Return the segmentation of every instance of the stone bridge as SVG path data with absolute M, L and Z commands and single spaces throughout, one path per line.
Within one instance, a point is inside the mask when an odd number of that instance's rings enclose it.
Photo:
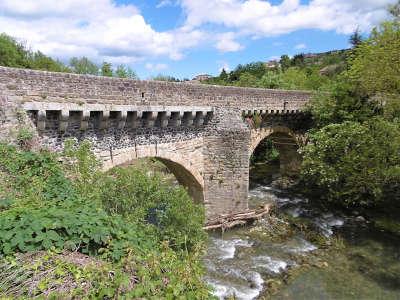
M 38 71 L 0 67 L 0 138 L 11 137 L 24 122 L 22 115 L 28 114 L 42 145 L 56 151 L 62 149 L 65 139 L 75 138 L 79 141 L 86 139 L 91 141 L 96 155 L 103 161 L 105 170 L 145 157 L 153 157 L 162 161 L 196 200 L 205 203 L 207 217 L 244 210 L 248 207 L 249 158 L 259 143 L 268 136 L 273 138 L 280 153 L 282 172 L 289 174 L 298 168 L 298 156 L 295 145 L 301 141 L 307 115 L 302 112 L 311 95 L 303 91 L 289 91 L 204 85 L 198 84 L 145 81 Z

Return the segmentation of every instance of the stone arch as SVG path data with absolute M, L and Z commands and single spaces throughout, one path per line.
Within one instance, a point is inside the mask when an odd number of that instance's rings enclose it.
M 301 160 L 301 156 L 297 151 L 299 146 L 301 137 L 297 135 L 291 130 L 287 127 L 283 126 L 274 126 L 276 127 L 271 127 L 256 129 L 251 130 L 251 143 L 249 151 L 249 159 L 257 147 L 261 142 L 267 138 L 275 139 L 275 146 L 279 152 L 280 156 L 280 171 L 282 175 L 291 176 L 297 175 L 300 169 Z
M 175 177 L 179 183 L 187 189 L 194 201 L 199 202 L 204 202 L 204 196 L 203 162 L 202 141 L 193 140 L 185 142 L 181 142 L 147 145 L 139 145 L 133 147 L 110 151 L 103 151 L 99 154 L 103 161 L 103 170 L 105 171 L 114 167 L 129 163 L 137 159 L 146 158 L 155 158 L 164 164 Z

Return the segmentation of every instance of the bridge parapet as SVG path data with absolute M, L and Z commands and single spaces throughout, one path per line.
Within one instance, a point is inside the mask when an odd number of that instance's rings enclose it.
M 39 102 L 25 102 L 23 107 L 33 118 L 39 132 L 44 131 L 46 127 L 46 120 L 50 114 L 58 118 L 58 129 L 61 133 L 66 131 L 71 118 L 75 118 L 77 113 L 80 123 L 80 130 L 84 131 L 88 129 L 89 118 L 94 118 L 97 125 L 98 129 L 105 129 L 116 123 L 117 129 L 132 128 L 149 128 L 158 127 L 162 128 L 171 127 L 199 127 L 207 124 L 212 118 L 214 109 L 212 107 L 202 106 L 191 106 L 187 107 L 177 106 L 143 106 L 121 105 L 91 104 L 59 103 Z M 109 122 L 113 118 L 116 122 Z

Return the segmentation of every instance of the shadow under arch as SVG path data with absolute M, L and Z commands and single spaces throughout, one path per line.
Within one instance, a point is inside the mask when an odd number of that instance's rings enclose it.
M 159 157 L 153 157 L 164 164 L 168 169 L 175 177 L 180 185 L 184 186 L 187 190 L 189 194 L 196 203 L 203 203 L 204 201 L 203 187 L 191 173 L 190 171 L 180 164 L 171 160 Z
M 157 160 L 164 164 L 167 168 L 175 177 L 179 184 L 186 188 L 189 194 L 196 203 L 204 203 L 204 181 L 200 172 L 193 168 L 191 163 L 180 158 L 176 153 L 171 152 L 163 153 L 166 155 L 155 155 L 152 153 L 147 153 L 143 150 L 143 154 L 137 152 L 135 153 L 129 151 L 116 156 L 112 161 L 109 161 L 103 167 L 103 171 L 106 171 L 112 168 L 120 166 L 128 165 L 136 160 L 148 158 L 152 158 Z
M 298 139 L 295 133 L 287 127 L 283 126 L 277 126 L 275 127 L 270 127 L 266 128 L 254 129 L 251 132 L 251 144 L 249 152 L 249 160 L 260 143 L 266 139 L 271 139 L 274 146 L 279 152 L 280 170 L 281 175 L 288 176 L 297 176 L 300 170 L 301 161 L 301 157 L 298 152 L 299 144 Z

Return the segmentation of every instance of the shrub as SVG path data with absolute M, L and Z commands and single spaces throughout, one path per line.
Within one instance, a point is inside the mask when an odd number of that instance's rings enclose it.
M 9 178 L 7 181 L 8 187 L 13 197 L 17 199 L 42 200 L 63 200 L 74 196 L 75 192 L 70 181 L 65 176 L 61 165 L 57 160 L 57 156 L 47 151 L 42 151 L 38 153 L 30 151 L 22 151 L 13 146 L 0 143 L 0 171 L 4 172 Z
M 389 189 L 398 191 L 400 179 L 400 129 L 399 124 L 392 123 L 381 118 L 375 118 L 363 123 L 351 122 L 329 125 L 310 135 L 310 143 L 302 149 L 304 155 L 302 175 L 305 186 L 312 190 L 317 191 L 321 197 L 341 205 L 348 206 L 372 205 L 382 200 L 385 194 Z
M 158 172 L 152 174 L 146 170 L 140 170 L 133 167 L 126 168 L 116 168 L 110 172 L 101 185 L 101 200 L 106 210 L 113 215 L 117 214 L 122 215 L 129 220 L 137 222 L 145 222 L 151 225 L 161 240 L 168 240 L 174 248 L 191 249 L 204 240 L 205 234 L 202 228 L 204 221 L 204 207 L 200 204 L 195 204 L 182 187 L 174 187 L 162 181 L 161 176 Z
M 138 225 L 126 222 L 119 217 L 111 217 L 102 210 L 91 205 L 83 200 L 65 200 L 60 202 L 48 203 L 40 207 L 25 206 L 21 207 L 13 207 L 0 213 L 0 252 L 5 254 L 52 249 L 67 249 L 93 255 L 103 254 L 115 260 L 119 260 L 124 255 L 127 248 L 148 249 L 155 246 L 154 240 L 145 236 L 145 231 Z

